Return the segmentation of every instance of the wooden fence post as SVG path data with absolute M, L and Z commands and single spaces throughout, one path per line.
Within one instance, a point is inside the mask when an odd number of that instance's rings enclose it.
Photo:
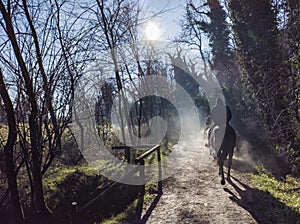
M 130 147 L 126 146 L 125 147 L 125 158 L 128 164 L 130 164 Z
M 158 146 L 157 150 L 158 166 L 158 193 L 161 193 L 162 191 L 162 172 L 161 161 L 160 146 Z
M 77 202 L 72 202 L 71 205 L 70 221 L 70 224 L 76 224 L 78 223 L 77 216 L 78 205 Z
M 145 163 L 144 159 L 142 159 L 139 161 L 140 169 L 140 178 L 142 186 L 142 192 L 141 192 L 144 197 L 145 189 L 145 182 L 144 184 L 145 180 Z

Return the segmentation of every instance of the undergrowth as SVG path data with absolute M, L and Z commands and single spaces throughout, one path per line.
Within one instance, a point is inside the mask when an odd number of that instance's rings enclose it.
M 253 184 L 259 189 L 263 191 L 269 192 L 273 197 L 277 199 L 284 204 L 294 210 L 300 213 L 300 179 L 298 179 L 288 175 L 284 180 L 278 180 L 267 170 L 262 166 L 260 166 L 256 168 L 258 172 L 255 174 L 251 174 L 250 176 Z
M 43 183 L 45 190 L 45 197 L 50 208 L 56 210 L 62 206 L 67 207 L 62 209 L 68 209 L 71 201 L 74 200 L 81 204 L 85 204 L 87 199 L 97 194 L 99 190 L 110 185 L 112 182 L 100 174 L 99 168 L 104 167 L 114 170 L 113 168 L 113 164 L 107 164 L 103 161 L 98 161 L 92 166 L 85 163 L 84 164 L 69 166 L 57 163 L 48 170 L 43 179 Z M 136 214 L 139 198 L 137 196 L 133 201 L 126 206 L 122 211 L 111 211 L 111 216 L 101 223 L 111 224 L 116 223 L 122 223 L 126 222 L 130 219 L 137 217 Z M 145 193 L 143 197 L 145 203 L 143 204 L 144 210 L 148 200 L 151 201 L 156 196 L 157 190 L 157 181 L 153 180 L 151 183 L 148 182 L 145 187 Z M 157 161 L 156 151 L 145 161 L 147 165 L 158 162 Z M 167 155 L 167 151 L 164 146 L 161 146 L 161 153 L 162 159 Z M 114 195 L 108 195 L 108 197 L 112 197 Z M 157 172 L 155 168 L 153 172 Z

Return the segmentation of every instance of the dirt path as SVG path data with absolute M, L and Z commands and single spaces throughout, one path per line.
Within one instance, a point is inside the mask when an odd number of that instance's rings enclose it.
M 232 170 L 232 183 L 227 183 L 224 186 L 220 184 L 220 178 L 218 175 L 218 169 L 215 163 L 209 157 L 209 153 L 203 142 L 188 163 L 178 172 L 166 180 L 163 185 L 163 193 L 159 199 L 157 204 L 152 201 L 153 210 L 149 212 L 151 205 L 151 201 L 145 206 L 143 223 L 231 223 L 257 223 L 250 212 L 246 209 L 248 204 L 254 200 L 252 196 L 246 174 L 237 170 Z

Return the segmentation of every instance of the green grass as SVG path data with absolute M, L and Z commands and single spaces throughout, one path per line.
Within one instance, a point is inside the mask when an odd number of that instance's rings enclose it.
M 58 190 L 56 186 L 60 183 L 69 175 L 77 171 L 83 172 L 84 173 L 89 176 L 92 176 L 97 174 L 98 173 L 96 169 L 95 168 L 88 165 L 67 166 L 65 166 L 60 164 L 56 164 L 56 166 L 52 167 L 50 171 L 50 168 L 46 176 L 46 177 L 43 178 L 43 182 L 44 186 L 48 188 L 53 191 L 54 191 Z
M 93 190 L 96 186 L 92 185 L 96 180 L 102 178 L 96 169 L 92 167 L 87 165 L 67 166 L 61 164 L 57 164 L 49 169 L 43 178 L 43 182 L 45 198 L 50 209 L 55 209 L 63 202 L 68 200 L 72 198 L 77 198 L 77 196 L 87 194 L 87 198 L 89 192 Z
M 138 199 L 135 199 L 124 211 L 119 213 L 112 216 L 108 219 L 101 221 L 101 224 L 114 224 L 127 223 L 128 221 L 128 219 L 136 209 L 138 203 Z M 97 224 L 96 222 L 95 224 Z
M 253 184 L 259 189 L 263 191 L 269 192 L 272 196 L 287 206 L 300 213 L 300 179 L 294 178 L 288 175 L 284 181 L 280 181 L 275 178 L 270 172 L 263 167 L 259 167 L 257 168 L 258 172 L 257 174 L 251 174 L 250 176 Z

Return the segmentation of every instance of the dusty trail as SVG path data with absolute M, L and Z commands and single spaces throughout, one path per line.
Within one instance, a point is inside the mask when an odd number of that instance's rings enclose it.
M 257 223 L 250 213 L 241 206 L 242 202 L 252 203 L 251 191 L 247 197 L 245 194 L 247 186 L 242 186 L 243 182 L 248 186 L 248 182 L 246 174 L 236 170 L 232 170 L 232 183 L 227 183 L 224 186 L 220 184 L 220 178 L 218 175 L 218 169 L 216 165 L 209 156 L 208 150 L 204 145 L 204 139 L 187 164 L 172 176 L 165 181 L 163 185 L 163 194 L 155 205 L 153 210 L 149 213 L 149 208 L 151 205 L 151 201 L 145 206 L 143 223 L 221 223 L 225 224 L 240 223 Z M 148 215 L 145 215 L 148 211 Z

